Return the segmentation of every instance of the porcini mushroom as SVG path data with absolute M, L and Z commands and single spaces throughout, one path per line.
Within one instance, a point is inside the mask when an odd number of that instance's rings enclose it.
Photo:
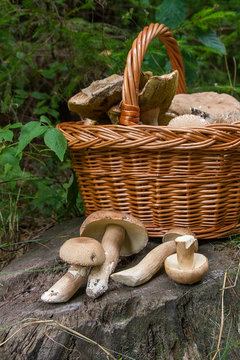
M 159 76 L 152 76 L 146 83 L 143 89 L 139 94 L 140 118 L 141 122 L 144 124 L 156 126 L 158 125 L 158 118 L 166 112 L 171 104 L 173 98 L 176 92 L 178 83 L 178 70 L 173 71 L 173 72 Z
M 86 292 L 89 297 L 96 298 L 103 294 L 108 288 L 109 275 L 114 271 L 119 260 L 119 256 L 129 256 L 138 252 L 146 246 L 148 239 L 147 231 L 141 221 L 128 214 L 107 210 L 100 210 L 94 213 L 93 213 L 85 220 L 80 229 L 80 236 L 90 236 L 100 241 L 105 252 L 106 260 L 102 265 L 92 268 L 89 274 Z
M 85 279 L 87 274 L 87 270 L 89 266 L 94 266 L 99 265 L 103 263 L 105 259 L 105 254 L 103 249 L 100 243 L 96 240 L 92 238 L 86 237 L 80 237 L 74 238 L 68 240 L 61 246 L 59 255 L 61 259 L 71 265 L 66 274 L 59 280 L 47 291 L 40 298 L 45 302 L 52 303 L 56 303 L 65 302 L 69 300 L 80 287 Z
M 123 77 L 119 75 L 115 74 L 104 79 L 95 81 L 88 87 L 82 90 L 71 98 L 68 103 L 69 110 L 75 112 L 80 115 L 84 118 L 89 118 L 95 120 L 99 120 L 107 118 L 106 113 L 112 105 L 120 101 L 122 96 L 122 89 Z
M 173 71 L 173 72 L 159 76 L 152 76 L 152 73 L 150 72 L 141 73 L 139 88 L 140 89 L 139 96 L 140 115 L 140 119 L 143 124 L 156 126 L 159 125 L 158 121 L 162 119 L 163 116 L 167 111 L 176 92 L 178 83 L 178 70 Z M 107 113 L 112 123 L 118 123 L 120 118 L 121 110 L 120 104 L 112 106 Z
M 152 250 L 135 266 L 131 268 L 112 274 L 111 277 L 112 279 L 128 286 L 137 286 L 145 283 L 149 280 L 159 271 L 165 260 L 168 256 L 176 252 L 176 248 L 175 237 L 179 236 L 179 233 L 192 234 L 195 240 L 194 243 L 195 251 L 198 247 L 197 240 L 194 234 L 187 228 L 182 228 L 174 228 L 164 235 L 163 240 L 163 244 L 158 245 Z
M 177 253 L 173 254 L 166 258 L 164 263 L 166 272 L 169 277 L 176 282 L 184 284 L 191 284 L 195 283 L 199 281 L 204 277 L 208 270 L 208 259 L 203 255 L 198 253 L 194 253 L 194 237 L 190 235 L 185 235 L 175 238 Z
M 174 113 L 176 117 L 177 116 L 185 114 L 201 114 L 201 116 L 207 119 L 211 123 L 231 123 L 236 121 L 240 121 L 240 102 L 232 96 L 228 94 L 224 93 L 219 94 L 215 92 L 201 92 L 203 93 L 182 94 L 178 94 L 174 97 L 169 109 L 170 113 Z

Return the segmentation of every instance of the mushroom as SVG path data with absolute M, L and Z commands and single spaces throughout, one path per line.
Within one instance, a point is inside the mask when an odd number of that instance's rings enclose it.
M 119 256 L 129 256 L 138 252 L 146 246 L 148 239 L 147 231 L 141 221 L 128 214 L 107 210 L 100 210 L 93 213 L 85 220 L 80 229 L 80 236 L 90 236 L 100 241 L 105 252 L 106 260 L 102 265 L 92 268 L 89 274 L 86 292 L 89 297 L 96 298 L 103 294 L 108 288 L 109 275 L 114 271 L 119 260 Z
M 164 263 L 166 272 L 168 276 L 176 282 L 184 284 L 192 284 L 200 281 L 204 277 L 208 270 L 208 259 L 203 255 L 198 253 L 194 253 L 194 237 L 190 235 L 184 235 L 176 238 L 175 240 L 177 249 L 177 253 L 173 254 L 166 258 Z
M 171 230 L 164 235 L 163 239 L 163 244 L 158 245 L 152 250 L 135 266 L 131 268 L 112 274 L 111 277 L 112 279 L 128 286 L 137 286 L 145 283 L 153 277 L 159 270 L 168 256 L 176 252 L 176 245 L 174 239 L 181 234 L 191 234 L 195 240 L 194 244 L 196 252 L 198 248 L 198 243 L 194 235 L 189 228 L 182 228 L 178 227 Z
M 143 124 L 151 125 L 156 126 L 160 123 L 162 124 L 162 120 L 171 103 L 172 100 L 176 92 L 178 83 L 178 70 L 173 71 L 173 72 L 159 76 L 152 76 L 152 73 L 150 72 L 141 73 L 140 82 L 139 88 L 140 88 L 139 98 L 140 114 L 140 119 Z M 112 106 L 107 113 L 111 121 L 111 122 L 115 124 L 119 122 L 121 112 L 121 108 L 120 104 Z
M 168 109 L 176 92 L 178 83 L 178 70 L 173 71 L 173 72 L 159 76 L 154 76 L 149 79 L 142 90 L 139 94 L 140 117 L 141 123 L 149 125 L 158 126 L 158 120 Z
M 71 265 L 66 274 L 59 280 L 47 291 L 40 298 L 45 302 L 52 303 L 56 303 L 65 302 L 69 300 L 80 287 L 85 279 L 87 274 L 87 270 L 89 266 L 94 266 L 102 264 L 105 260 L 105 254 L 103 249 L 100 243 L 96 240 L 92 238 L 86 237 L 78 237 L 67 240 L 61 247 L 59 255 L 61 259 Z
M 184 115 L 178 116 L 170 120 L 170 121 L 168 124 L 169 127 L 187 127 L 191 128 L 204 126 L 209 124 L 209 121 L 197 115 L 186 114 Z
M 104 79 L 95 81 L 88 87 L 82 90 L 71 98 L 68 103 L 69 110 L 75 112 L 80 115 L 84 118 L 89 118 L 93 120 L 97 120 L 106 119 L 107 117 L 106 113 L 112 105 L 120 101 L 122 96 L 122 89 L 123 77 L 119 75 L 115 74 Z
M 240 102 L 232 96 L 228 94 L 224 93 L 220 94 L 215 92 L 203 92 L 201 93 L 183 94 L 179 94 L 175 95 L 171 104 L 169 111 L 177 116 L 185 114 L 201 114 L 202 117 L 207 118 L 210 123 L 231 123 L 236 121 L 240 121 Z

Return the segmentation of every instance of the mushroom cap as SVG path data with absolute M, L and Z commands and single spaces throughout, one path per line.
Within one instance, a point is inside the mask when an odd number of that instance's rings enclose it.
M 76 112 L 84 118 L 89 118 L 98 120 L 102 118 L 106 118 L 105 114 L 113 104 L 115 104 L 121 100 L 122 94 L 122 87 L 123 77 L 119 75 L 115 74 L 104 79 L 95 81 L 88 87 L 82 90 L 69 99 L 68 103 L 68 107 L 70 111 Z
M 184 284 L 193 284 L 200 281 L 206 274 L 208 270 L 208 259 L 203 255 L 195 252 L 194 257 L 194 266 L 192 270 L 183 270 L 179 268 L 177 257 L 177 254 L 170 255 L 164 262 L 165 270 L 167 274 L 170 278 L 176 282 Z
M 107 210 L 100 210 L 90 214 L 87 218 L 83 223 L 80 229 L 80 236 L 89 236 L 101 241 L 102 238 L 105 232 L 106 226 L 109 224 L 115 224 L 120 226 L 125 229 L 125 237 L 124 242 L 121 248 L 120 255 L 125 256 L 129 256 L 133 254 L 137 253 L 143 249 L 146 245 L 148 241 L 148 236 L 147 231 L 145 227 L 141 221 L 129 214 L 115 211 Z
M 232 96 L 228 94 L 224 93 L 219 94 L 215 92 L 201 92 L 203 93 L 182 94 L 178 94 L 174 97 L 171 105 L 169 111 L 174 113 L 177 115 L 187 114 L 191 114 L 193 110 L 195 111 L 196 109 L 205 114 L 211 123 L 221 123 L 225 122 L 229 123 L 240 120 L 240 102 Z
M 195 234 L 188 228 L 180 227 L 175 227 L 169 230 L 163 235 L 162 240 L 163 243 L 169 241 L 175 241 L 179 236 L 190 235 L 194 237 L 196 241 L 195 242 L 195 252 L 199 251 L 198 250 L 198 241 Z
M 75 238 L 72 238 L 68 240 L 61 246 L 59 255 L 62 260 L 70 264 L 76 265 L 89 266 L 94 266 L 103 264 L 105 260 L 105 253 L 103 248 L 101 244 L 96 240 L 92 238 L 88 237 L 79 237 Z
M 158 76 L 154 76 L 150 77 L 139 94 L 139 104 L 141 111 L 147 111 L 154 108 L 159 107 L 161 113 L 165 113 L 168 109 L 176 92 L 178 83 L 178 71 L 176 70 L 170 73 Z
M 199 127 L 205 126 L 211 124 L 207 120 L 199 116 L 195 115 L 187 114 L 183 114 L 185 115 L 178 116 L 174 118 L 171 120 L 170 121 L 168 125 L 170 127 L 184 127 L 188 128 Z

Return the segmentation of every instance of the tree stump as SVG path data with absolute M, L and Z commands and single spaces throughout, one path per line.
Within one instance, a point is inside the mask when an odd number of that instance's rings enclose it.
M 40 299 L 41 294 L 63 275 L 66 269 L 58 256 L 59 248 L 64 241 L 79 234 L 79 228 L 83 219 L 79 218 L 62 223 L 48 230 L 39 242 L 34 242 L 28 252 L 12 261 L 0 274 L 1 292 L 0 310 L 1 343 L 12 336 L 10 340 L 0 347 L 0 358 L 4 360 L 39 360 L 108 359 L 112 358 L 97 345 L 62 327 L 64 326 L 77 332 L 102 345 L 115 359 L 174 360 L 212 359 L 216 351 L 219 335 L 222 329 L 220 348 L 221 355 L 227 354 L 227 359 L 239 360 L 239 321 L 238 314 L 240 282 L 222 292 L 224 273 L 228 268 L 228 286 L 232 272 L 232 278 L 236 277 L 236 265 L 225 251 L 218 252 L 216 242 L 201 242 L 199 251 L 208 257 L 210 270 L 203 281 L 191 286 L 178 284 L 169 279 L 162 268 L 157 275 L 146 284 L 133 288 L 121 285 L 110 280 L 109 290 L 102 296 L 94 301 L 85 295 L 85 287 L 81 288 L 69 302 L 61 304 L 45 304 Z M 160 243 L 158 239 L 158 243 L 153 241 L 138 255 L 122 259 L 119 264 L 117 270 L 135 265 L 150 250 Z M 57 326 L 54 320 L 62 325 Z M 223 294 L 223 307 L 221 302 Z M 225 314 L 224 320 L 221 312 Z

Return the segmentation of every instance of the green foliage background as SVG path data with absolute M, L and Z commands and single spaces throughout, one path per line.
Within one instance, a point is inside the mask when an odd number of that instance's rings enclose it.
M 134 39 L 142 28 L 152 22 L 159 22 L 169 26 L 179 44 L 185 67 L 188 92 L 210 91 L 227 92 L 239 99 L 240 85 L 237 75 L 240 68 L 240 2 L 236 0 L 205 1 L 165 0 L 161 1 L 137 0 L 122 1 L 92 0 L 81 1 L 69 0 L 28 0 L 16 1 L 2 0 L 0 10 L 0 88 L 1 92 L 0 107 L 0 237 L 5 241 L 15 242 L 30 227 L 35 228 L 72 214 L 76 215 L 83 213 L 81 200 L 77 194 L 76 182 L 70 168 L 70 162 L 66 154 L 66 141 L 55 127 L 56 123 L 72 119 L 73 115 L 67 109 L 67 99 L 93 81 L 115 73 L 123 73 L 127 54 Z M 163 45 L 155 39 L 151 44 L 144 60 L 143 70 L 152 70 L 156 75 L 170 71 L 170 65 Z

